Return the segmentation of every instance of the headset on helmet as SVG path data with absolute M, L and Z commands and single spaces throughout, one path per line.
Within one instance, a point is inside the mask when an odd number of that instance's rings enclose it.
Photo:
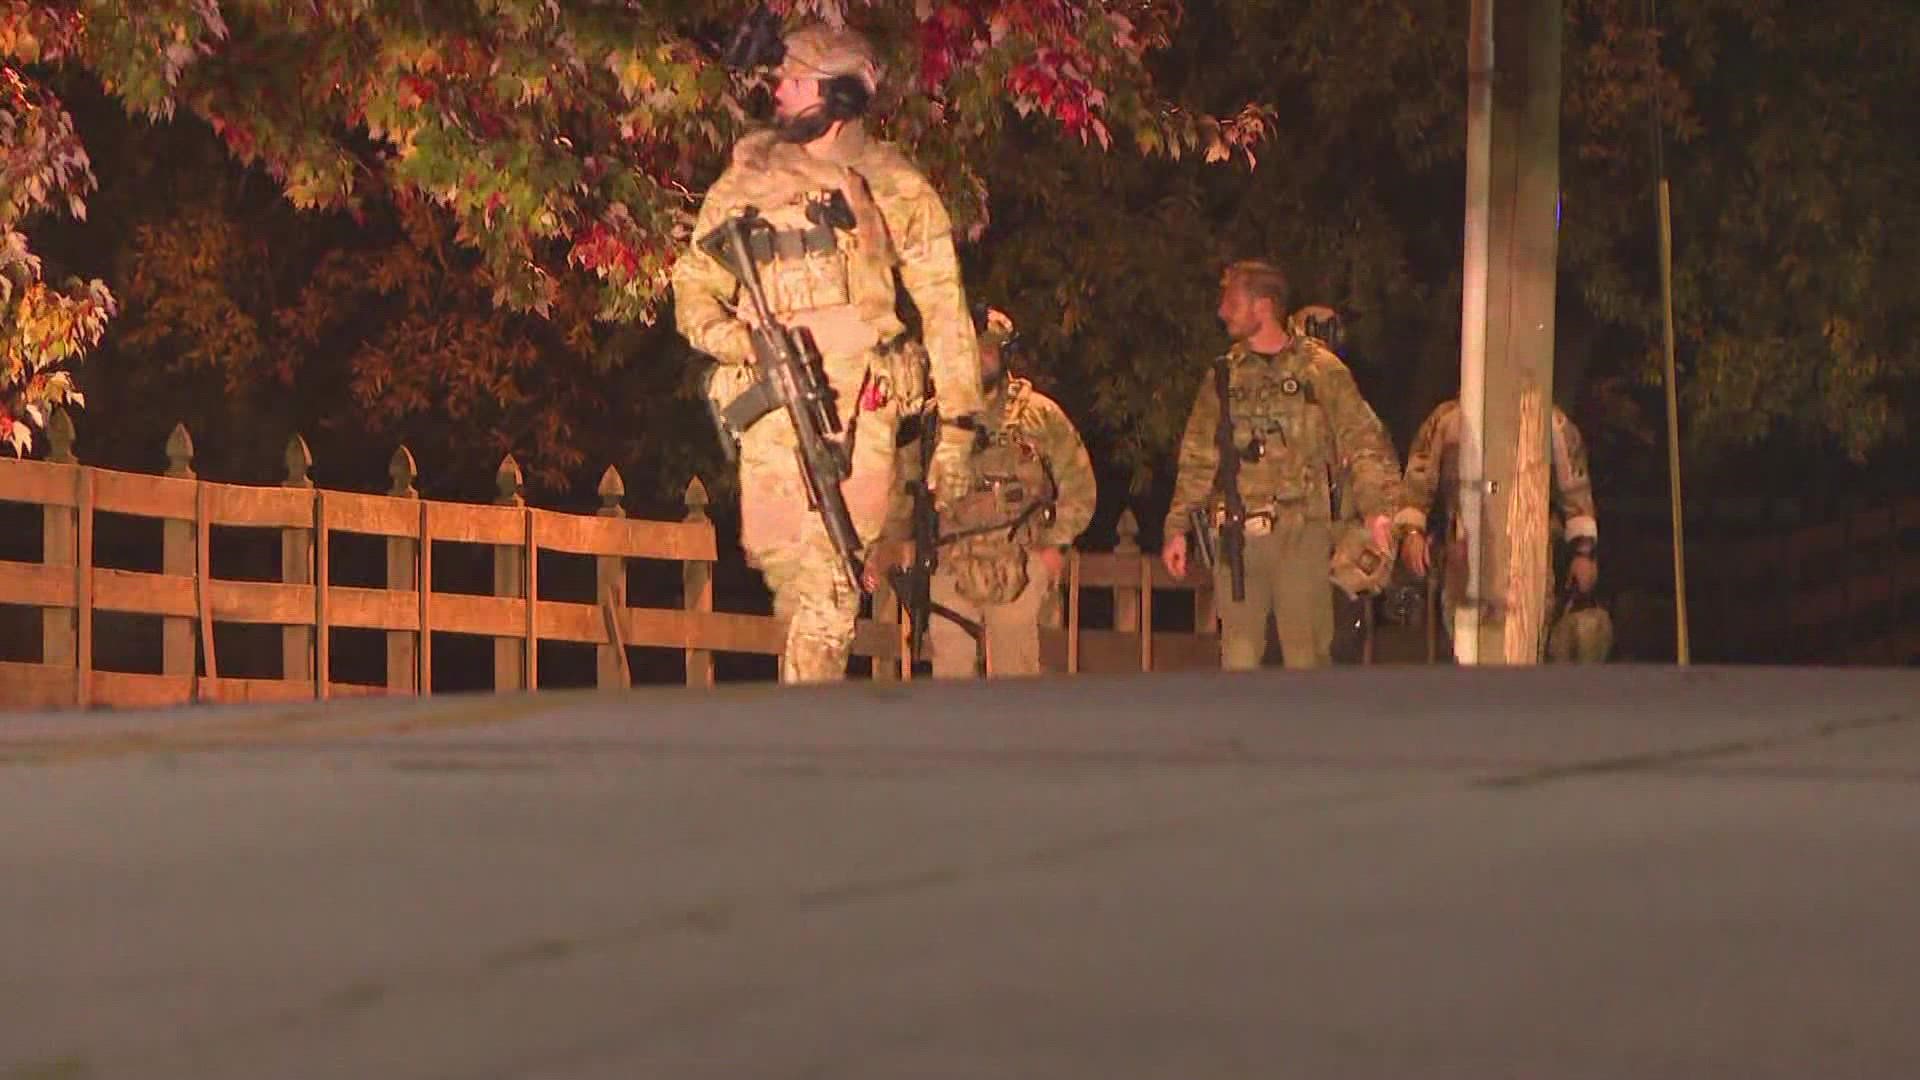
M 840 121 L 851 120 L 864 116 L 871 104 L 872 93 L 863 79 L 855 75 L 836 75 L 821 81 L 821 96 L 827 118 Z

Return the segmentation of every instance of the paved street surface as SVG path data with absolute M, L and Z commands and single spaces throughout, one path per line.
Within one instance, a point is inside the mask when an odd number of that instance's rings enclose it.
M 1612 668 L 1502 672 L 1429 669 L 1065 679 L 1013 684 L 486 697 L 134 714 L 0 715 L 0 1078 L 955 1078 L 1902 1078 L 1920 1073 L 1920 672 Z

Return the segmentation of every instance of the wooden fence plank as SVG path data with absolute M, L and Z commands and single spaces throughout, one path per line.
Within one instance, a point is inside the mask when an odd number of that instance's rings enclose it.
M 329 539 L 326 508 L 326 492 L 315 490 L 309 493 L 313 531 L 314 603 L 314 655 L 313 694 L 318 699 L 324 700 L 330 695 L 330 630 L 328 606 L 330 577 L 329 564 Z
M 8 603 L 55 608 L 72 608 L 77 594 L 77 577 L 72 563 L 40 564 L 0 561 L 0 597 Z
M 625 606 L 617 590 L 609 584 L 602 593 L 602 612 L 605 629 L 610 641 L 612 655 L 616 662 L 619 684 L 623 688 L 632 687 L 631 676 L 624 638 L 620 624 L 619 610 Z
M 329 589 L 327 618 L 332 627 L 381 630 L 397 633 L 417 633 L 421 626 L 421 600 L 412 590 L 394 590 L 333 585 Z M 390 683 L 389 688 L 403 692 L 412 686 L 413 678 L 408 671 L 404 683 Z
M 528 691 L 538 690 L 538 648 L 540 631 L 538 589 L 538 527 L 541 515 L 530 507 L 522 511 L 524 517 L 523 564 L 526 603 L 523 609 L 525 616 L 523 661 L 525 666 L 524 686 Z
M 191 675 L 175 675 L 100 671 L 94 673 L 92 684 L 97 700 L 117 708 L 161 708 L 191 703 L 195 698 L 197 679 Z
M 1153 672 L 1153 600 L 1154 570 L 1158 561 L 1148 556 L 1142 556 L 1139 567 L 1139 585 L 1138 592 L 1140 611 L 1138 620 L 1140 657 L 1140 672 Z
M 1211 583 L 1204 574 L 1191 570 L 1185 579 L 1176 579 L 1169 574 L 1156 553 L 1129 554 L 1109 552 L 1080 553 L 1082 562 L 1082 586 L 1090 588 L 1117 588 L 1132 589 L 1141 587 L 1143 579 L 1142 563 L 1150 573 L 1151 587 L 1166 590 L 1180 590 L 1209 587 Z
M 717 556 L 712 526 L 698 523 L 609 517 L 591 517 L 548 510 L 534 510 L 533 515 L 539 519 L 540 546 L 548 550 L 573 554 L 611 556 L 676 561 L 713 561 Z
M 1172 631 L 1165 631 L 1154 634 L 1153 663 L 1155 672 L 1209 671 L 1219 669 L 1219 637 L 1212 633 L 1201 635 Z M 1095 629 L 1081 631 L 1089 644 L 1083 673 L 1122 674 L 1138 671 L 1138 634 Z M 1042 628 L 1041 645 L 1044 671 L 1067 674 L 1072 660 L 1073 631 L 1069 628 Z
M 161 574 L 98 567 L 94 572 L 94 607 L 98 610 L 163 616 L 191 620 L 198 617 L 195 578 L 190 574 Z M 186 675 L 193 672 L 184 669 L 167 673 Z
M 76 703 L 76 685 L 72 669 L 68 666 L 22 662 L 0 661 L 0 700 L 9 709 L 42 709 L 67 707 Z M 8 467 L 0 463 L 0 472 Z
M 418 611 L 419 627 L 417 692 L 422 695 L 432 694 L 432 638 L 434 630 L 432 542 L 432 503 L 422 500 L 419 507 L 418 582 Z
M 517 546 L 523 542 L 525 530 L 525 509 L 517 506 L 438 503 L 433 519 L 433 538 L 440 541 L 509 546 Z
M 525 617 L 522 607 L 526 601 L 520 597 L 495 596 L 449 593 L 437 593 L 433 599 L 432 625 L 433 631 L 480 635 L 512 640 L 522 633 Z
M 48 506 L 40 507 L 42 540 L 41 569 L 49 571 L 67 595 L 65 601 L 57 606 L 46 606 L 40 613 L 40 662 L 47 664 L 72 667 L 77 661 L 77 611 L 74 607 L 75 580 L 73 572 L 77 542 L 76 511 L 72 506 Z M 63 410 L 56 413 L 49 431 L 53 460 L 71 461 L 71 421 Z M 16 591 L 0 584 L 0 597 L 23 603 L 32 603 L 23 590 Z M 76 503 L 78 493 L 76 487 L 70 489 Z
M 194 520 L 198 508 L 197 480 L 192 479 L 128 473 L 102 469 L 88 469 L 94 475 L 97 486 L 95 506 L 100 511 L 163 519 Z
M 0 500 L 11 501 L 51 507 L 73 507 L 77 505 L 77 472 L 86 466 L 9 458 L 0 461 Z
M 854 638 L 851 649 L 851 655 L 873 658 L 876 662 L 897 659 L 901 650 L 897 624 L 883 623 L 868 619 L 861 619 L 856 622 Z
M 349 492 L 329 491 L 328 517 L 330 529 L 335 532 L 383 536 L 418 540 L 421 526 L 418 498 Z
M 279 625 L 289 627 L 312 628 L 315 616 L 315 587 L 310 584 L 293 584 L 212 579 L 204 590 L 213 621 Z M 311 686 L 311 676 L 303 666 L 296 680 Z
M 765 616 L 718 612 L 690 612 L 684 614 L 690 625 L 690 637 L 684 640 L 697 642 L 711 651 L 778 655 L 784 648 L 786 630 L 784 621 Z M 630 618 L 629 630 L 636 645 L 639 637 Z M 633 608 L 630 612 L 639 612 L 647 609 Z
M 530 619 L 523 614 L 523 627 L 537 626 L 540 637 L 546 640 L 598 645 L 607 644 L 609 640 L 601 605 L 560 601 L 539 601 L 535 615 Z M 530 645 L 523 629 L 520 633 L 522 643 Z
M 82 707 L 90 705 L 92 688 L 94 608 L 92 600 L 96 495 L 94 469 L 84 468 L 77 471 L 75 573 L 75 661 L 74 672 L 76 704 Z
M 682 568 L 682 606 L 684 610 L 694 612 L 712 612 L 714 608 L 714 555 L 684 561 Z M 709 498 L 704 483 L 696 476 L 690 479 L 682 497 L 687 509 L 684 523 L 702 530 L 704 537 L 703 544 L 708 548 L 714 547 L 714 529 L 707 512 Z M 686 685 L 711 688 L 716 681 L 712 651 L 706 649 L 689 647 L 684 650 L 684 681 Z
M 202 649 L 202 670 L 208 680 L 218 680 L 214 632 L 213 606 L 210 594 L 214 583 L 210 570 L 210 525 L 205 488 L 194 481 L 196 489 L 196 573 L 197 611 Z
M 249 486 L 203 482 L 210 524 L 222 526 L 307 529 L 313 526 L 313 488 Z

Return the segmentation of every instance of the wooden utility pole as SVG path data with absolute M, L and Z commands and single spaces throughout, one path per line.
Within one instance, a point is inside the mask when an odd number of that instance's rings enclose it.
M 1547 544 L 1557 239 L 1561 4 L 1556 0 L 1474 0 L 1471 21 L 1461 388 L 1460 515 L 1467 534 L 1468 560 L 1464 607 L 1454 613 L 1454 653 L 1462 663 L 1532 663 L 1537 659 L 1551 586 Z

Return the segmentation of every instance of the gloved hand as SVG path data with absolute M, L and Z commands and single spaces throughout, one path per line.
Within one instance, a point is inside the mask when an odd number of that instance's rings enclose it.
M 969 430 L 943 424 L 938 442 L 931 458 L 927 483 L 934 496 L 936 506 L 943 509 L 950 506 L 966 495 L 971 487 L 972 475 L 971 461 L 974 448 L 973 433 Z

